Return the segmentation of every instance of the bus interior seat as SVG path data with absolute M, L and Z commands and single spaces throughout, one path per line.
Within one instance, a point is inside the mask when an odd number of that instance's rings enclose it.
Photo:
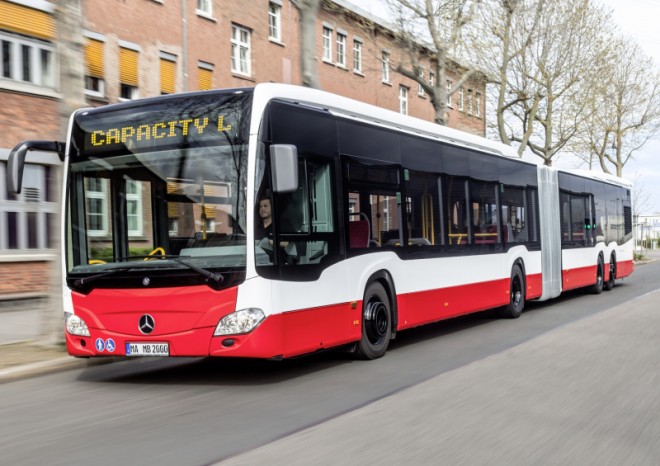
M 358 220 L 349 222 L 349 244 L 351 248 L 365 248 L 369 247 L 370 242 L 369 233 L 370 226 L 368 221 L 364 220 Z

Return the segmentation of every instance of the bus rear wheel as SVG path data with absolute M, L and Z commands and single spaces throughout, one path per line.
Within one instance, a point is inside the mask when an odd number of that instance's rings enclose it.
M 362 336 L 357 345 L 355 354 L 358 358 L 370 360 L 382 357 L 386 352 L 391 338 L 392 326 L 392 317 L 388 294 L 380 283 L 374 282 L 369 285 L 366 289 L 363 302 L 362 325 Z
M 603 260 L 601 256 L 599 256 L 597 266 L 596 283 L 592 286 L 591 290 L 593 294 L 599 294 L 603 291 L 604 281 L 604 267 Z
M 604 284 L 604 288 L 608 291 L 613 289 L 615 285 L 616 275 L 616 261 L 614 255 L 610 258 L 609 269 L 609 278 Z
M 522 314 L 525 303 L 525 284 L 523 274 L 521 268 L 517 263 L 512 268 L 509 295 L 510 299 L 508 304 L 504 307 L 500 309 L 500 316 L 507 318 L 518 318 Z

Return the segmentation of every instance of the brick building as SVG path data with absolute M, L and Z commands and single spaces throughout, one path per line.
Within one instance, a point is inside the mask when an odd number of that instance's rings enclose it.
M 220 0 L 83 0 L 82 5 L 82 45 L 79 56 L 85 68 L 84 93 L 87 106 L 97 106 L 118 101 L 170 93 L 217 88 L 253 86 L 259 82 L 301 83 L 300 60 L 301 53 L 299 12 L 290 0 L 252 0 L 240 2 Z M 54 175 L 60 162 L 53 154 L 30 153 L 26 167 L 23 192 L 17 198 L 8 194 L 5 185 L 5 162 L 10 149 L 23 139 L 60 139 L 64 137 L 57 106 L 65 96 L 60 93 L 70 63 L 58 62 L 56 2 L 41 0 L 0 0 L 0 132 L 0 299 L 37 296 L 47 288 L 49 263 L 57 252 L 52 230 L 58 210 L 58 184 Z M 321 89 L 431 121 L 434 113 L 431 103 L 417 83 L 394 72 L 396 61 L 402 54 L 388 24 L 344 0 L 326 0 L 317 17 L 316 63 Z M 484 106 L 485 83 L 476 79 L 448 101 L 449 126 L 481 135 L 485 134 Z M 426 80 L 435 80 L 428 59 L 421 55 Z M 136 231 L 136 235 L 148 236 L 149 231 Z

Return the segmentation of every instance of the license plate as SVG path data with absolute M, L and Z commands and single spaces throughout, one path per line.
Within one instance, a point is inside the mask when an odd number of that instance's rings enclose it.
M 126 356 L 169 356 L 169 343 L 126 343 Z

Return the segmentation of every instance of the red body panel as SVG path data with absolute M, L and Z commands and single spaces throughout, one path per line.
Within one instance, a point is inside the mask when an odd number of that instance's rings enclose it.
M 526 299 L 533 299 L 541 297 L 543 292 L 543 278 L 541 273 L 538 274 L 528 275 L 526 277 L 527 292 L 526 293 Z
M 215 337 L 211 343 L 210 356 L 271 358 L 276 356 L 291 357 L 337 346 L 359 340 L 361 333 L 360 321 L 361 305 L 354 308 L 350 303 L 343 303 L 332 306 L 325 306 L 317 308 L 293 311 L 270 316 L 250 334 L 224 337 Z M 232 346 L 224 347 L 221 342 L 227 339 L 234 340 Z
M 634 265 L 632 260 L 626 261 L 617 262 L 616 267 L 616 272 L 617 278 L 622 278 L 631 274 L 634 270 Z M 606 267 L 608 270 L 609 271 L 609 267 Z
M 109 356 L 124 355 L 124 342 L 169 342 L 171 356 L 206 356 L 209 352 L 209 341 L 220 318 L 236 310 L 237 287 L 219 291 L 215 291 L 206 286 L 145 289 L 96 289 L 87 295 L 72 293 L 73 304 L 76 314 L 87 323 L 91 337 L 84 338 L 67 335 L 67 347 L 70 354 L 78 356 Z M 138 327 L 138 319 L 145 314 L 151 315 L 155 321 L 154 331 L 148 335 L 142 334 Z M 97 338 L 113 338 L 117 349 L 111 353 L 106 350 L 97 353 L 94 343 Z M 80 343 L 85 340 L 85 347 Z
M 593 266 L 570 269 L 564 269 L 562 272 L 562 290 L 565 291 L 578 288 L 592 285 L 596 283 L 596 271 L 597 267 L 595 263 Z
M 440 320 L 504 305 L 509 302 L 509 292 L 510 280 L 509 278 L 487 282 L 464 285 L 448 288 L 398 295 L 398 329 L 405 329 Z

